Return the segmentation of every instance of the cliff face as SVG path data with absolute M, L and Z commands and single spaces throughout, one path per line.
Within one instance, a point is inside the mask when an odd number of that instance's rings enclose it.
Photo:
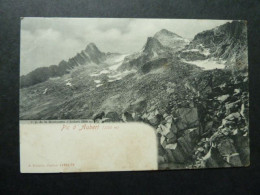
M 248 68 L 247 54 L 248 56 L 247 41 L 247 32 L 246 23 L 241 21 L 234 21 L 222 25 L 211 30 L 208 30 L 197 34 L 191 42 L 186 48 L 183 52 L 181 52 L 182 57 L 188 60 L 198 60 L 198 59 L 202 60 L 212 58 L 216 58 L 217 60 L 221 60 L 225 61 L 226 67 L 235 70 L 239 69 L 242 70 Z

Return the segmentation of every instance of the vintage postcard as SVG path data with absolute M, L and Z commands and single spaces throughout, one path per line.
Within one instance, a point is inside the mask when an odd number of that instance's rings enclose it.
M 20 83 L 20 167 L 22 173 L 52 173 L 75 172 L 162 170 L 233 167 L 250 166 L 249 133 L 249 104 L 247 26 L 247 21 L 178 19 L 69 18 L 29 18 L 21 18 Z

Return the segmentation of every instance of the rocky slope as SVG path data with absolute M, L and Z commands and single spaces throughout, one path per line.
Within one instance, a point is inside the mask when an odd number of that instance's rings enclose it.
M 45 81 L 49 79 L 50 78 L 62 76 L 69 73 L 70 71 L 71 70 L 78 66 L 85 65 L 97 64 L 99 65 L 103 63 L 108 59 L 115 56 L 119 55 L 120 54 L 110 53 L 105 53 L 100 51 L 94 43 L 91 43 L 87 45 L 86 49 L 78 53 L 67 61 L 62 60 L 58 65 L 52 65 L 48 67 L 44 67 L 38 68 L 24 76 L 21 76 L 20 80 L 20 84 L 21 88 L 31 86 Z
M 181 58 L 196 64 L 197 63 L 193 61 L 201 61 L 209 59 L 214 60 L 220 62 L 222 61 L 226 68 L 234 69 L 234 71 L 239 70 L 247 69 L 248 64 L 247 59 L 248 59 L 247 42 L 247 32 L 246 23 L 243 21 L 232 21 L 234 22 L 229 22 L 213 29 L 198 33 L 187 47 L 179 53 Z
M 235 62 L 247 52 L 246 42 L 242 39 L 246 30 L 243 22 L 235 21 L 198 34 L 188 45 L 184 40 L 179 42 L 181 38 L 173 33 L 163 30 L 148 39 L 142 51 L 126 56 L 97 52 L 91 53 L 91 51 L 100 51 L 91 44 L 85 54 L 77 55 L 77 66 L 64 75 L 24 88 L 20 90 L 20 119 L 93 119 L 93 122 L 142 122 L 150 125 L 154 128 L 158 138 L 158 161 L 160 169 L 196 168 L 242 166 L 249 166 L 249 152 L 248 115 L 249 105 L 247 59 L 245 54 L 244 64 L 241 66 Z M 206 61 L 206 67 L 214 64 L 214 68 L 207 69 L 196 66 L 197 61 Z M 92 62 L 84 66 L 88 59 Z M 222 65 L 215 62 L 226 61 Z

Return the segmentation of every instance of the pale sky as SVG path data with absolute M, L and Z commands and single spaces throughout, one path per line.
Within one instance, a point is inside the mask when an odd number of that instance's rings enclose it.
M 21 48 L 20 71 L 20 75 L 24 75 L 37 68 L 57 64 L 62 60 L 67 60 L 86 48 L 87 44 L 91 42 L 95 43 L 101 51 L 106 52 L 132 53 L 140 50 L 146 42 L 147 37 L 152 36 L 161 29 L 166 29 L 188 39 L 192 39 L 196 34 L 205 30 L 210 29 L 230 21 L 226 20 L 205 20 L 169 19 L 137 19 L 93 18 L 23 18 L 21 21 Z

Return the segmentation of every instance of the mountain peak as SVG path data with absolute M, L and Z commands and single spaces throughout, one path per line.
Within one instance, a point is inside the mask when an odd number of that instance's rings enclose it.
M 98 50 L 97 46 L 93 43 L 92 42 L 88 44 L 86 48 L 86 50 Z
M 97 46 L 93 43 L 89 43 L 86 48 L 85 51 L 89 54 L 93 56 L 94 55 L 99 55 L 100 56 L 105 54 L 99 50 Z
M 161 36 L 178 37 L 181 38 L 181 36 L 177 35 L 177 34 L 170 31 L 166 29 L 161 29 L 161 30 L 156 33 L 155 33 L 154 37 L 157 38 Z
M 190 42 L 189 41 L 183 38 L 175 33 L 172 32 L 166 29 L 161 29 L 161 30 L 156 33 L 155 32 L 154 38 L 156 38 L 162 45 L 166 47 L 171 48 L 176 51 L 181 50 L 186 45 Z

